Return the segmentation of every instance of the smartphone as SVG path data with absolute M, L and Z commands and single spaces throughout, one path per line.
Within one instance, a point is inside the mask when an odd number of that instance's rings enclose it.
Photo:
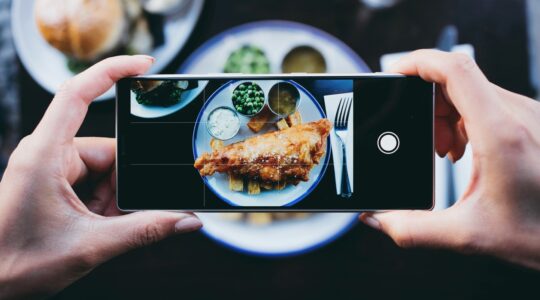
M 434 202 L 434 85 L 416 77 L 378 73 L 368 74 L 226 75 L 160 75 L 124 78 L 116 84 L 117 100 L 116 136 L 117 140 L 117 206 L 122 211 L 151 210 L 232 211 L 353 211 L 407 209 L 432 209 Z

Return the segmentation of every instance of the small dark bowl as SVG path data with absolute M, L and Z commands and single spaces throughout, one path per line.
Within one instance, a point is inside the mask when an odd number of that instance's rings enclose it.
M 297 110 L 300 103 L 300 93 L 298 89 L 292 84 L 288 82 L 283 81 L 277 83 L 273 85 L 269 92 L 267 101 L 269 109 L 276 115 L 280 117 L 284 117 L 294 113 Z M 295 101 L 294 109 L 290 111 L 280 113 L 276 107 L 273 107 L 273 98 L 278 97 L 278 93 L 282 91 L 286 91 L 293 97 Z M 277 102 L 279 107 L 282 100 L 278 98 Z

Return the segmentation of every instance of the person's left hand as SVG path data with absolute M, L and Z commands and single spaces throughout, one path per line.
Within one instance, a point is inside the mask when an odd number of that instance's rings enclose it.
M 0 298 L 28 298 L 48 296 L 57 292 L 89 272 L 99 264 L 117 255 L 134 248 L 148 245 L 174 234 L 195 230 L 201 227 L 201 223 L 193 214 L 156 211 L 139 212 L 122 215 L 116 206 L 115 193 L 115 140 L 107 138 L 74 138 L 84 119 L 89 105 L 93 99 L 108 90 L 120 78 L 145 73 L 153 62 L 153 58 L 145 56 L 123 56 L 104 60 L 65 83 L 53 100 L 35 131 L 23 139 L 12 155 L 0 186 Z

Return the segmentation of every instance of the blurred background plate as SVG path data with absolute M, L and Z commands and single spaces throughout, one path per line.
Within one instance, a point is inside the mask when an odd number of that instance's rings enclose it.
M 197 98 L 199 94 L 203 91 L 208 83 L 208 80 L 199 80 L 196 88 L 190 90 L 184 91 L 181 95 L 180 99 L 177 104 L 165 107 L 161 106 L 156 106 L 144 105 L 137 103 L 135 94 L 131 90 L 130 105 L 130 113 L 135 116 L 143 118 L 156 118 L 166 116 L 180 110 Z
M 185 62 L 180 68 L 178 73 L 189 73 L 198 74 L 222 72 L 230 53 L 245 45 L 252 45 L 260 48 L 264 51 L 270 62 L 270 73 L 282 73 L 281 64 L 287 53 L 294 48 L 300 46 L 309 46 L 319 51 L 323 56 L 326 62 L 327 73 L 371 72 L 369 68 L 361 58 L 350 48 L 337 38 L 323 31 L 311 26 L 294 22 L 274 20 L 249 23 L 232 28 L 212 38 L 197 49 Z
M 33 15 L 35 0 L 25 0 L 23 1 L 13 1 L 12 8 L 12 27 L 15 46 L 22 63 L 34 79 L 45 89 L 54 94 L 62 83 L 74 75 L 67 67 L 67 60 L 65 56 L 47 43 L 40 35 Z M 158 73 L 168 65 L 181 50 L 196 24 L 205 0 L 192 0 L 181 15 L 164 17 L 164 44 L 154 49 L 150 54 L 156 58 L 156 61 L 148 73 Z M 115 90 L 111 89 L 95 100 L 113 99 Z
M 218 213 L 201 213 L 197 214 L 204 224 L 204 231 L 209 237 L 226 246 L 242 253 L 260 256 L 289 256 L 302 254 L 314 250 L 331 242 L 349 230 L 357 221 L 357 214 L 351 213 L 324 213 L 314 214 L 300 219 L 278 220 L 270 224 L 262 225 L 249 224 L 244 221 L 233 221 L 225 219 Z

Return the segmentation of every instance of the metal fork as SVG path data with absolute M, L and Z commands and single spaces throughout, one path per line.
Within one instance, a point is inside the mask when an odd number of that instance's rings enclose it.
M 351 197 L 352 193 L 347 169 L 346 148 L 346 144 L 348 133 L 347 126 L 348 128 L 348 122 L 352 105 L 352 98 L 341 98 L 336 112 L 334 124 L 334 130 L 341 144 L 342 148 L 342 162 L 341 191 L 340 196 L 347 198 Z

